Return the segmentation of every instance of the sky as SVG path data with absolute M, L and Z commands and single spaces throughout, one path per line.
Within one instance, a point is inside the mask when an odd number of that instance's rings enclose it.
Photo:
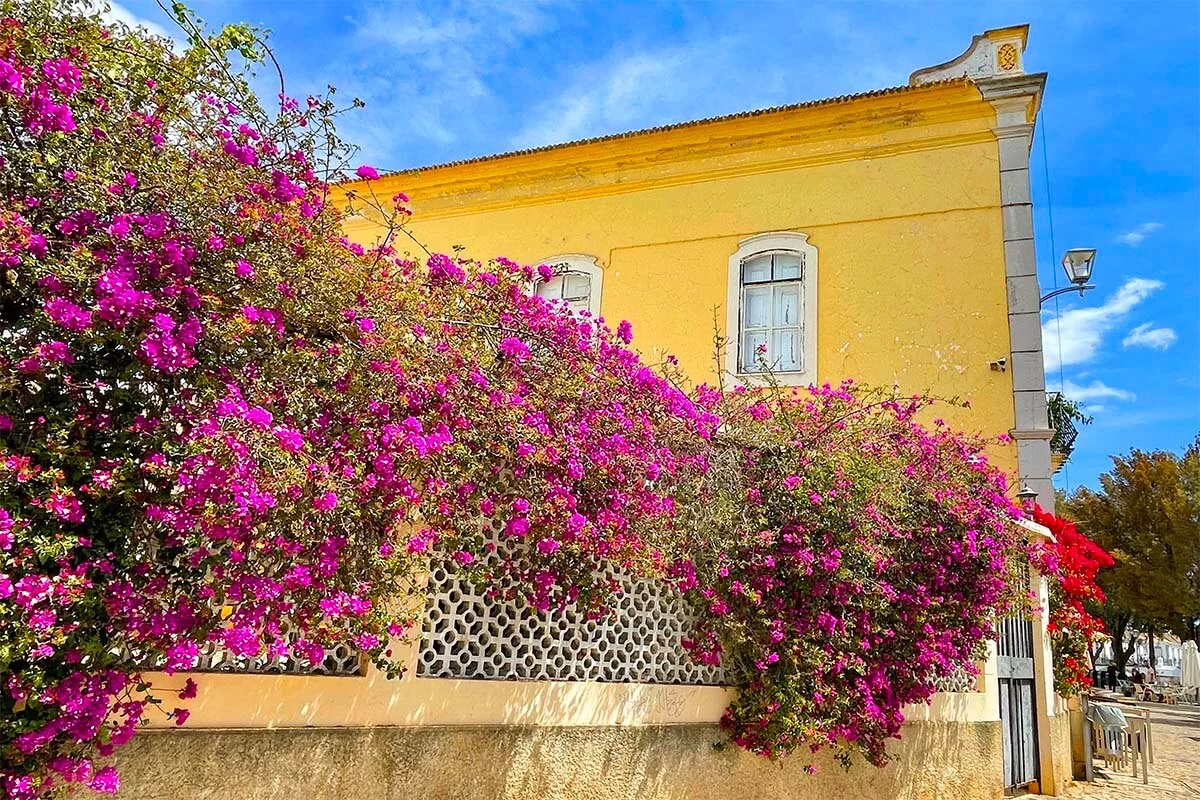
M 1042 312 L 1048 386 L 1084 403 L 1094 422 L 1081 431 L 1073 458 L 1055 478 L 1059 488 L 1096 487 L 1113 454 L 1136 448 L 1182 450 L 1200 431 L 1200 2 L 1070 2 L 1063 0 L 984 2 L 664 2 L 517 0 L 466 2 L 323 0 L 193 0 L 192 5 L 210 25 L 241 21 L 267 28 L 293 97 L 337 86 L 339 95 L 364 99 L 367 107 L 346 118 L 343 133 L 362 147 L 362 161 L 392 170 L 904 84 L 913 70 L 949 60 L 964 51 L 972 36 L 989 28 L 1030 23 L 1025 70 L 1050 73 L 1031 160 L 1039 270 L 1043 293 L 1066 283 L 1058 263 L 1067 247 L 1097 248 L 1093 292 L 1052 300 Z M 152 0 L 124 0 L 116 15 L 169 29 L 170 24 Z

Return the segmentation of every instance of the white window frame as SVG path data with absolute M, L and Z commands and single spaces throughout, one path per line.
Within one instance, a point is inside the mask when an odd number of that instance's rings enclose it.
M 603 268 L 599 265 L 596 257 L 584 254 L 564 254 L 541 259 L 536 262 L 537 266 L 547 265 L 555 269 L 557 274 L 570 273 L 576 273 L 588 275 L 591 282 L 588 310 L 593 318 L 599 318 L 603 285 Z M 536 293 L 540 279 L 536 278 L 530 288 L 531 293 Z
M 777 253 L 789 253 L 803 255 L 804 267 L 801 280 L 801 294 L 803 305 L 801 324 L 801 370 L 773 373 L 775 380 L 782 385 L 805 386 L 816 382 L 817 370 L 817 282 L 818 270 L 817 249 L 809 243 L 807 234 L 796 232 L 770 232 L 756 235 L 741 241 L 738 248 L 729 258 L 728 265 L 727 312 L 725 346 L 726 352 L 726 372 L 733 381 L 762 386 L 767 380 L 761 373 L 744 371 L 741 362 L 742 338 L 742 265 L 748 260 L 758 256 Z

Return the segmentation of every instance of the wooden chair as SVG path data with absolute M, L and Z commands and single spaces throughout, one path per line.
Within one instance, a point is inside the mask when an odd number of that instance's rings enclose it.
M 1167 685 L 1160 688 L 1160 692 L 1164 698 L 1164 702 L 1170 705 L 1177 705 L 1181 700 L 1186 698 L 1186 692 L 1184 687 L 1173 685 Z

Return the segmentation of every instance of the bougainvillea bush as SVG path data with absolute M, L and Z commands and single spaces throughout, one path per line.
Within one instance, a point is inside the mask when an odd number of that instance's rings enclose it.
M 886 762 L 886 739 L 899 736 L 903 705 L 929 700 L 938 681 L 963 668 L 973 671 L 996 615 L 1014 607 L 1012 568 L 1024 558 L 1025 543 L 1011 520 L 1017 512 L 1006 498 L 1006 477 L 985 461 L 983 440 L 953 433 L 937 418 L 927 427 L 916 418 L 936 401 L 925 397 L 899 397 L 847 383 L 837 387 L 734 392 L 710 399 L 722 408 L 729 430 L 709 478 L 721 502 L 707 506 L 719 510 L 701 525 L 711 527 L 689 561 L 675 567 L 682 586 L 703 610 L 693 651 L 703 660 L 722 658 L 744 688 L 721 721 L 735 743 L 766 756 L 830 746 L 845 765 L 857 750 L 875 765 Z
M 407 234 L 406 196 L 377 196 L 378 174 L 337 137 L 334 95 L 292 100 L 285 89 L 261 106 L 246 78 L 267 54 L 255 31 L 237 25 L 209 34 L 181 7 L 177 42 L 106 24 L 83 5 L 30 0 L 0 4 L 0 765 L 0 786 L 9 798 L 41 797 L 75 785 L 115 792 L 118 776 L 103 760 L 155 713 L 184 724 L 195 682 L 164 698 L 141 679 L 138 666 L 187 671 L 207 644 L 244 658 L 270 656 L 317 663 L 332 645 L 350 644 L 393 675 L 392 646 L 410 631 L 421 604 L 415 581 L 430 556 L 450 558 L 497 599 L 522 594 L 539 610 L 572 603 L 601 615 L 614 589 L 597 577 L 605 564 L 674 581 L 706 614 L 693 648 L 698 659 L 724 658 L 746 688 L 725 719 L 735 742 L 766 755 L 829 745 L 882 762 L 884 740 L 899 730 L 901 704 L 929 698 L 936 680 L 974 655 L 1004 600 L 1008 560 L 1017 549 L 1003 520 L 1012 510 L 978 443 L 913 421 L 922 403 L 833 387 L 795 396 L 684 388 L 669 363 L 653 370 L 630 347 L 631 332 L 530 296 L 528 289 L 547 270 L 427 252 Z M 381 238 L 368 248 L 342 238 L 346 210 L 378 220 Z M 486 558 L 485 525 L 523 543 L 509 559 Z M 350 174 L 361 180 L 349 195 L 333 185 Z
M 1056 692 L 1065 697 L 1075 696 L 1092 685 L 1090 649 L 1096 639 L 1106 634 L 1104 623 L 1088 610 L 1088 604 L 1099 604 L 1105 602 L 1105 594 L 1096 581 L 1098 571 L 1115 565 L 1112 556 L 1077 529 L 1075 522 L 1046 511 L 1036 505 L 1033 511 L 1034 521 L 1048 528 L 1055 540 L 1039 544 L 1034 559 L 1036 565 L 1050 580 L 1050 604 L 1047 628 L 1051 636 L 1054 654 L 1054 675 Z
M 33 797 L 70 782 L 112 792 L 117 776 L 92 760 L 127 740 L 154 703 L 130 662 L 186 670 L 207 641 L 245 658 L 265 654 L 320 662 L 327 647 L 347 641 L 390 670 L 389 640 L 403 635 L 414 614 L 401 596 L 423 556 L 436 547 L 468 567 L 481 553 L 480 519 L 497 518 L 509 535 L 529 540 L 527 557 L 482 576 L 498 594 L 525 591 L 539 607 L 571 601 L 598 607 L 610 589 L 593 578 L 602 559 L 652 571 L 672 526 L 672 486 L 701 468 L 715 420 L 627 349 L 628 336 L 529 296 L 530 270 L 505 261 L 480 264 L 444 255 L 398 256 L 391 242 L 405 216 L 404 197 L 360 201 L 384 217 L 387 236 L 368 250 L 343 240 L 329 187 L 349 156 L 331 128 L 338 110 L 328 98 L 279 99 L 269 114 L 259 107 L 240 70 L 261 55 L 254 33 L 237 26 L 209 36 L 181 11 L 182 44 L 110 27 L 61 3 L 7 4 L 0 25 L 0 259 L 0 309 L 0 735 L 0 782 L 10 797 Z

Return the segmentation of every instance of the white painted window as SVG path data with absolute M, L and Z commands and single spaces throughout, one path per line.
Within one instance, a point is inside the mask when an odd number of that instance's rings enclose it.
M 575 312 L 587 311 L 593 316 L 599 316 L 603 278 L 603 271 L 598 265 L 595 257 L 576 254 L 570 254 L 543 259 L 537 264 L 551 267 L 554 271 L 553 277 L 548 280 L 537 279 L 533 289 L 537 295 L 547 299 L 564 303 Z
M 737 251 L 730 257 L 727 324 L 727 369 L 732 375 L 752 379 L 768 367 L 779 382 L 789 385 L 802 385 L 816 381 L 816 284 L 817 250 L 807 242 L 807 234 L 785 232 L 758 235 L 742 241 Z

